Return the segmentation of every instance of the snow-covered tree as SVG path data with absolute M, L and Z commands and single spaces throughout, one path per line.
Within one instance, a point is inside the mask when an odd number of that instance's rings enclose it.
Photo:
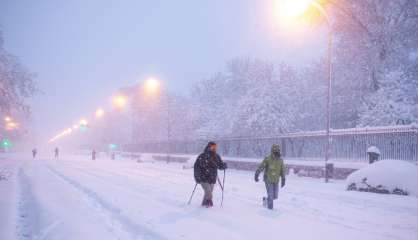
M 314 104 L 320 102 L 309 98 L 318 94 L 312 87 L 312 84 L 302 81 L 297 71 L 288 65 L 283 64 L 275 68 L 272 63 L 255 59 L 243 58 L 237 58 L 227 63 L 226 73 L 219 73 L 210 78 L 203 80 L 196 84 L 194 92 L 194 102 L 198 105 L 201 130 L 211 136 L 269 136 L 289 132 L 298 131 L 303 125 L 304 117 L 315 115 L 314 110 L 305 109 L 305 112 L 300 112 L 307 102 Z M 320 109 L 316 105 L 314 109 Z
M 354 0 L 341 3 L 336 1 L 331 2 L 335 7 L 332 12 L 335 20 L 334 29 L 337 39 L 335 48 L 334 71 L 334 99 L 340 99 L 335 113 L 339 122 L 355 123 L 355 125 L 362 125 L 366 124 L 379 125 L 393 124 L 399 118 L 406 118 L 410 121 L 416 121 L 416 116 L 411 115 L 405 116 L 406 112 L 413 112 L 413 108 L 418 102 L 418 95 L 416 90 L 418 86 L 418 75 L 416 54 L 418 50 L 418 27 L 418 2 L 414 0 Z M 374 121 L 366 121 L 372 114 L 377 119 Z M 408 99 L 402 101 L 398 98 Z
M 10 54 L 4 49 L 2 33 L 0 31 L 0 114 L 9 114 L 12 112 L 16 114 L 29 112 L 29 107 L 25 101 L 34 94 L 35 90 L 35 85 L 33 79 L 34 75 L 29 72 L 20 62 L 16 57 Z
M 382 80 L 380 88 L 374 93 L 369 95 L 361 108 L 359 123 L 360 126 L 373 126 L 392 125 L 417 123 L 417 107 L 412 95 L 405 94 L 410 86 L 402 84 L 402 80 L 404 77 L 400 71 L 395 71 L 387 74 L 385 81 Z

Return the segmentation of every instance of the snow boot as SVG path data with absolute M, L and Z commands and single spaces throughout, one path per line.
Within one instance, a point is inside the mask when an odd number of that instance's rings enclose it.
M 263 207 L 267 208 L 267 198 L 265 197 L 263 197 L 262 200 Z
M 208 200 L 208 207 L 207 205 L 208 208 L 213 207 L 213 201 L 212 200 Z
M 267 200 L 267 207 L 269 210 L 273 210 L 273 200 L 268 201 L 270 200 L 268 198 Z

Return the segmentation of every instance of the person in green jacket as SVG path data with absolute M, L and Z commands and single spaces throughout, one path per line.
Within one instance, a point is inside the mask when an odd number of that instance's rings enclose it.
M 263 180 L 264 180 L 267 192 L 267 206 L 269 209 L 273 209 L 273 201 L 278 198 L 278 184 L 281 178 L 281 187 L 283 188 L 285 185 L 285 167 L 283 161 L 281 157 L 280 148 L 278 144 L 273 144 L 271 150 L 271 154 L 266 157 L 256 170 L 255 175 L 255 181 L 258 182 L 260 173 L 264 172 Z M 263 198 L 263 199 L 265 203 L 265 198 Z

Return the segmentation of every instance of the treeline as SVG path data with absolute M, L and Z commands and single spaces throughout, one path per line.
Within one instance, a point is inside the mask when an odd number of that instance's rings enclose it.
M 172 139 L 191 139 L 201 136 L 226 136 L 230 137 L 269 136 L 285 133 L 325 129 L 327 78 L 325 60 L 320 56 L 306 68 L 297 68 L 286 63 L 275 63 L 253 58 L 236 58 L 228 62 L 224 71 L 216 73 L 197 82 L 192 87 L 189 96 L 176 96 L 169 94 L 162 94 L 158 100 L 159 104 L 145 104 L 146 100 L 137 100 L 134 122 L 135 139 L 161 140 Z M 331 17 L 335 41 L 333 49 L 333 67 L 331 128 L 347 128 L 369 126 L 381 126 L 418 123 L 418 40 L 418 2 L 409 0 L 352 0 L 338 3 L 332 1 L 325 5 Z

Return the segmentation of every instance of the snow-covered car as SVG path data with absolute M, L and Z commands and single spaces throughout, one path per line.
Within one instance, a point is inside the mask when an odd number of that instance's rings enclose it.
M 347 190 L 353 190 L 369 192 L 404 195 L 413 195 L 418 197 L 418 166 L 410 162 L 399 160 L 382 160 L 369 165 L 351 174 L 346 181 Z

